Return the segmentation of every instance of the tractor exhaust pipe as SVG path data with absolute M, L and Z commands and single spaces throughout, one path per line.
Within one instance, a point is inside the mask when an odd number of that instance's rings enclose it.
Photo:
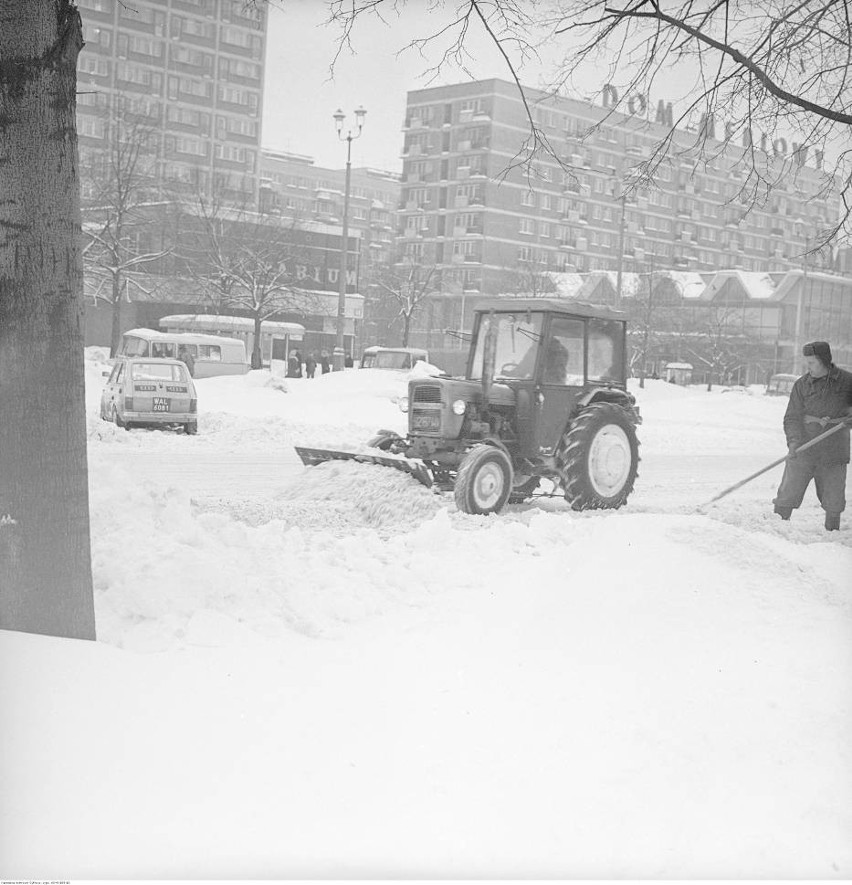
M 490 392 L 494 377 L 496 357 L 497 327 L 494 311 L 490 311 L 488 315 L 483 321 L 486 326 L 483 350 L 482 384 L 483 408 L 487 411 Z

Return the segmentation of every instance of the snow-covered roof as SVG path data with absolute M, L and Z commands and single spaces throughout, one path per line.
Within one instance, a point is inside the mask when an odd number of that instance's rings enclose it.
M 570 298 L 575 298 L 580 297 L 580 293 L 587 284 L 588 280 L 588 275 L 576 273 L 564 272 L 550 272 L 546 275 L 551 279 L 555 286 L 556 290 L 554 294 L 559 297 Z
M 691 370 L 694 368 L 692 364 L 688 363 L 678 362 L 670 362 L 665 364 L 665 369 L 678 369 Z
M 782 301 L 792 292 L 796 291 L 799 283 L 804 278 L 804 270 L 796 270 L 788 271 L 778 285 L 775 300 Z M 813 271 L 807 271 L 809 280 L 819 280 L 821 283 L 835 285 L 844 289 L 852 288 L 852 277 Z
M 202 331 L 220 330 L 238 332 L 252 332 L 254 328 L 254 318 L 225 315 L 205 315 L 171 315 L 163 317 L 158 321 L 161 327 L 182 327 Z M 286 333 L 300 338 L 304 335 L 305 327 L 297 323 L 262 320 L 262 331 L 269 333 Z
M 721 270 L 715 273 L 701 296 L 703 300 L 711 301 L 716 297 L 726 284 L 733 280 L 749 299 L 766 301 L 777 300 L 777 281 L 769 274 L 765 272 L 753 272 L 732 269 L 728 270 Z
M 666 270 L 661 275 L 670 279 L 676 284 L 681 295 L 685 299 L 697 299 L 701 297 L 706 288 L 707 284 L 705 276 L 697 272 Z

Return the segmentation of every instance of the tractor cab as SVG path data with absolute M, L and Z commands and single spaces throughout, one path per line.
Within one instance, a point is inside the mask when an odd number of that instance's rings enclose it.
M 473 342 L 467 368 L 467 379 L 481 383 L 490 363 L 486 356 L 488 336 L 494 337 L 493 383 L 507 386 L 516 391 L 518 432 L 522 450 L 551 455 L 565 426 L 565 414 L 574 410 L 591 390 L 613 388 L 626 389 L 625 363 L 626 321 L 614 312 L 599 306 L 541 299 L 485 304 L 475 318 Z

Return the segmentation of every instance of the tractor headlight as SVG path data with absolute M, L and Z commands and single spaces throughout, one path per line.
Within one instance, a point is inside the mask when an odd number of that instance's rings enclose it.
M 406 396 L 402 396 L 398 401 L 398 406 L 401 412 L 406 413 L 409 411 L 409 398 Z
M 465 414 L 467 403 L 462 399 L 458 399 L 453 402 L 451 407 L 454 414 L 458 416 L 461 416 Z

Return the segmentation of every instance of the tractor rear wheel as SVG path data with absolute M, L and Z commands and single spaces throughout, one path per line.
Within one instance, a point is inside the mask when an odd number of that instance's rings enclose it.
M 513 479 L 513 468 L 510 458 L 502 449 L 489 445 L 481 444 L 473 447 L 464 457 L 458 470 L 454 485 L 454 497 L 459 510 L 471 514 L 481 514 L 498 513 L 505 505 L 512 489 Z
M 616 509 L 625 504 L 633 488 L 638 472 L 638 441 L 634 425 L 623 408 L 613 403 L 593 403 L 580 413 L 563 435 L 556 452 L 556 461 L 566 500 L 574 510 L 599 509 Z

